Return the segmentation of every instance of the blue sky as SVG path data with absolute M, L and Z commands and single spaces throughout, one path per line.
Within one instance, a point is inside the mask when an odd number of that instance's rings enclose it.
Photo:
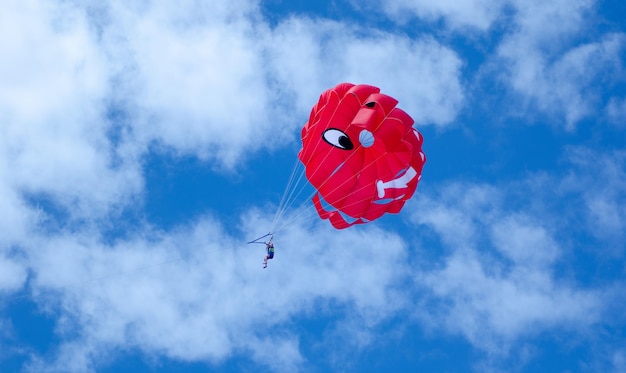
M 350 1 L 231 0 L 162 2 L 5 0 L 0 15 L 0 296 L 0 372 L 380 372 L 626 372 L 626 40 L 623 2 L 582 0 Z M 399 214 L 338 232 L 319 219 L 281 220 L 275 236 L 276 258 L 263 270 L 264 247 L 244 244 L 270 230 L 299 150 L 299 133 L 321 92 L 343 81 L 375 85 L 398 99 L 424 137 L 427 160 L 417 192 Z M 311 206 L 305 193 L 288 205 L 287 214 Z

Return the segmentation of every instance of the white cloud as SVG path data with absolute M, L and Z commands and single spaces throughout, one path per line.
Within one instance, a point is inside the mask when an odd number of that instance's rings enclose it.
M 478 0 L 458 1 L 394 0 L 385 2 L 383 8 L 394 22 L 401 23 L 413 17 L 433 22 L 442 21 L 453 31 L 467 35 L 468 30 L 476 30 L 489 38 L 473 40 L 478 50 L 485 49 L 484 42 L 494 36 L 485 34 L 496 25 L 503 33 L 494 40 L 497 47 L 494 56 L 487 55 L 487 61 L 479 70 L 478 79 L 501 79 L 516 99 L 514 105 L 507 104 L 506 111 L 525 115 L 539 111 L 543 117 L 547 114 L 549 119 L 565 126 L 567 130 L 573 130 L 579 122 L 598 114 L 603 106 L 601 90 L 623 81 L 622 72 L 622 56 L 626 38 L 623 33 L 605 34 L 591 28 L 589 20 L 595 17 L 596 0 L 560 0 L 547 2 L 539 0 L 512 0 L 506 1 Z M 608 106 L 610 119 L 619 113 L 619 107 L 616 101 Z
M 626 372 L 626 351 L 624 350 L 617 350 L 613 355 L 611 359 L 612 361 L 613 366 L 612 368 L 612 372 L 617 373 L 622 373 Z
M 478 233 L 477 228 L 473 222 L 473 215 L 489 204 L 491 198 L 497 199 L 496 190 L 488 186 L 476 186 L 459 183 L 450 185 L 442 191 L 442 200 L 455 200 L 460 204 L 460 208 L 439 203 L 437 199 L 429 198 L 419 192 L 419 203 L 415 217 L 419 223 L 428 225 L 437 233 L 440 239 L 445 245 L 455 249 L 463 248 L 467 243 L 475 240 Z
M 0 47 L 3 57 L 0 68 L 3 85 L 0 98 L 0 192 L 0 205 L 7 214 L 0 217 L 2 238 L 0 289 L 13 291 L 21 288 L 30 273 L 29 289 L 36 304 L 55 319 L 60 346 L 42 356 L 32 355 L 30 371 L 94 371 L 119 351 L 138 350 L 146 354 L 215 364 L 241 351 L 250 351 L 255 361 L 278 371 L 277 363 L 288 370 L 303 363 L 297 335 L 288 333 L 280 323 L 312 311 L 324 313 L 328 301 L 345 305 L 346 319 L 357 318 L 372 327 L 406 304 L 395 287 L 405 274 L 405 248 L 399 238 L 378 231 L 358 230 L 338 236 L 319 233 L 315 240 L 302 240 L 310 235 L 296 228 L 277 243 L 277 257 L 266 272 L 260 268 L 263 252 L 244 246 L 220 230 L 216 221 L 204 220 L 181 230 L 157 233 L 141 227 L 116 243 L 105 243 L 102 229 L 117 211 L 141 202 L 143 187 L 141 161 L 155 142 L 179 153 L 193 154 L 214 163 L 233 168 L 247 149 L 278 133 L 284 135 L 303 123 L 290 123 L 287 128 L 272 129 L 286 122 L 271 120 L 273 114 L 294 110 L 274 107 L 271 89 L 282 86 L 275 66 L 267 67 L 271 31 L 254 14 L 254 6 L 247 2 L 186 3 L 175 6 L 117 3 L 86 9 L 66 4 L 15 1 L 0 16 Z M 457 91 L 458 61 L 454 54 L 432 42 L 416 44 L 389 36 L 365 42 L 382 53 L 410 53 L 409 62 L 430 51 L 435 56 L 419 69 L 443 73 Z M 445 103 L 429 116 L 434 120 L 450 121 L 459 93 L 451 104 Z M 64 226 L 48 208 L 48 203 L 86 224 Z M 260 344 L 280 346 L 282 361 L 263 353 Z M 319 256 L 322 247 L 356 247 L 360 250 L 338 250 Z M 334 61 L 326 57 L 319 64 L 326 67 Z M 8 255 L 15 246 L 21 259 Z M 376 65 L 389 68 L 379 55 Z M 426 89 L 441 89 L 433 80 Z M 290 265 L 290 271 L 281 270 L 281 261 Z M 59 230 L 40 229 L 48 223 Z M 433 65 L 447 61 L 439 71 Z M 420 89 L 419 100 L 428 100 Z
M 612 97 L 607 104 L 606 111 L 609 121 L 615 125 L 621 128 L 626 127 L 626 98 L 622 98 Z
M 441 324 L 451 332 L 462 334 L 475 346 L 497 353 L 506 353 L 511 344 L 522 338 L 535 336 L 547 329 L 565 327 L 574 330 L 587 327 L 598 320 L 601 306 L 600 294 L 574 289 L 553 280 L 548 272 L 535 268 L 523 268 L 515 266 L 509 270 L 503 269 L 501 263 L 485 258 L 473 251 L 467 253 L 457 252 L 447 259 L 443 269 L 430 272 L 418 277 L 418 283 L 443 301 L 438 310 L 439 316 L 426 315 L 422 310 L 418 313 L 428 321 Z
M 298 107 L 302 110 L 309 110 L 322 91 L 342 81 L 377 85 L 384 92 L 400 100 L 399 106 L 409 113 L 418 124 L 433 124 L 444 126 L 453 122 L 465 101 L 460 76 L 461 61 L 454 52 L 429 38 L 411 40 L 406 37 L 368 30 L 355 29 L 342 24 L 320 20 L 315 21 L 294 18 L 280 24 L 274 32 L 272 43 L 272 66 L 289 91 L 296 93 Z
M 182 153 L 193 154 L 201 158 L 220 162 L 232 168 L 244 153 L 261 148 L 262 140 L 283 132 L 271 118 L 274 112 L 271 92 L 267 83 L 267 65 L 263 55 L 264 42 L 266 30 L 264 24 L 253 19 L 251 2 L 219 2 L 207 3 L 190 1 L 182 4 L 168 5 L 156 3 L 140 8 L 122 2 L 110 7 L 111 21 L 105 29 L 105 46 L 119 59 L 122 89 L 120 97 L 131 110 L 134 134 L 144 143 L 155 141 Z
M 116 2 L 91 16 L 90 21 L 100 25 L 99 46 L 106 57 L 111 81 L 111 94 L 107 99 L 122 107 L 128 117 L 125 142 L 135 144 L 135 152 L 141 153 L 151 144 L 163 145 L 177 153 L 191 154 L 231 169 L 247 154 L 287 138 L 306 120 L 308 112 L 322 91 L 342 81 L 375 84 L 401 101 L 401 105 L 420 123 L 448 124 L 454 120 L 463 103 L 463 95 L 460 80 L 460 60 L 452 51 L 427 38 L 417 41 L 378 32 L 363 37 L 362 31 L 338 23 L 293 18 L 272 29 L 257 15 L 254 3 L 238 2 L 222 6 L 191 2 L 173 6 L 150 4 L 140 7 Z
M 450 27 L 454 29 L 462 29 L 473 28 L 481 31 L 485 31 L 490 28 L 502 11 L 507 2 L 488 0 L 465 0 L 461 1 L 447 0 L 441 1 L 419 0 L 389 0 L 384 3 L 384 10 L 394 19 L 401 22 L 408 18 L 407 13 L 413 14 L 417 17 L 433 22 L 437 21 L 441 19 Z
M 295 338 L 277 338 L 272 337 L 268 338 L 254 338 L 248 341 L 248 347 L 251 351 L 255 361 L 263 361 L 272 371 L 279 372 L 292 372 L 301 371 L 305 365 L 305 360 L 300 353 L 300 346 L 299 341 Z
M 19 195 L 13 188 L 9 187 L 10 179 L 10 173 L 1 165 L 2 161 L 0 158 L 0 195 L 0 211 L 3 211 L 0 215 L 0 232 L 3 232 L 0 236 L 0 253 L 27 238 L 29 229 L 39 221 L 37 212 L 22 201 Z
M 427 227 L 443 243 L 445 255 L 421 266 L 415 277 L 418 288 L 424 290 L 417 305 L 428 304 L 429 308 L 416 310 L 416 315 L 429 330 L 447 329 L 450 333 L 462 335 L 473 345 L 486 351 L 492 357 L 507 356 L 518 351 L 510 348 L 523 345 L 547 330 L 565 330 L 582 336 L 604 318 L 622 309 L 610 310 L 614 302 L 620 302 L 621 295 L 609 287 L 582 287 L 575 273 L 561 272 L 575 255 L 590 249 L 578 241 L 577 237 L 588 235 L 596 238 L 602 245 L 594 246 L 593 251 L 605 253 L 610 257 L 622 257 L 624 253 L 624 215 L 620 207 L 625 204 L 626 176 L 623 169 L 624 155 L 621 151 L 605 152 L 572 146 L 565 154 L 569 165 L 561 175 L 529 175 L 526 180 L 497 185 L 451 183 L 438 187 L 432 196 L 423 189 L 407 207 L 412 213 L 412 220 Z
M 57 330 L 63 341 L 54 360 L 33 361 L 33 371 L 80 371 L 94 369 L 107 360 L 107 351 L 137 349 L 149 356 L 153 354 L 181 360 L 217 363 L 238 352 L 250 351 L 258 363 L 278 370 L 275 356 L 261 353 L 260 344 L 272 343 L 285 352 L 279 364 L 283 367 L 296 367 L 303 362 L 297 335 L 290 334 L 282 325 L 291 318 L 314 312 L 324 315 L 324 304 L 332 302 L 346 307 L 346 320 L 357 318 L 371 327 L 405 305 L 404 297 L 397 297 L 396 285 L 406 276 L 405 249 L 400 239 L 375 229 L 334 234 L 318 232 L 315 240 L 302 240 L 308 235 L 295 226 L 286 234 L 276 238 L 277 252 L 267 271 L 260 268 L 264 252 L 261 246 L 246 245 L 224 234 L 214 220 L 204 220 L 190 227 L 171 232 L 157 233 L 144 232 L 143 237 L 105 246 L 90 234 L 42 237 L 36 250 L 29 252 L 35 276 L 32 283 L 34 300 L 59 314 Z M 248 229 L 260 226 L 249 221 Z M 341 250 L 345 247 L 358 247 L 358 250 Z
M 476 185 L 456 183 L 438 188 L 439 192 L 433 196 L 425 195 L 423 190 L 409 208 L 415 210 L 411 219 L 435 232 L 449 254 L 430 266 L 423 265 L 415 277 L 417 286 L 427 292 L 422 301 L 434 306 L 436 311 L 432 309 L 416 311 L 417 317 L 430 328 L 446 328 L 450 333 L 463 335 L 473 345 L 497 356 L 507 356 L 515 343 L 536 337 L 545 330 L 562 329 L 580 332 L 598 322 L 605 310 L 603 290 L 580 288 L 577 284 L 557 275 L 563 251 L 573 250 L 560 237 L 569 231 L 557 222 L 562 216 L 558 217 L 544 207 L 538 210 L 536 206 L 543 206 L 542 199 L 555 197 L 546 192 L 551 184 L 553 193 L 559 193 L 557 187 L 562 180 L 544 181 L 541 185 L 523 182 L 505 186 Z M 575 208 L 560 212 L 573 220 L 567 223 L 574 225 L 579 211 Z M 519 202 L 516 190 L 525 190 L 523 200 Z M 515 209 L 511 203 L 515 198 L 515 205 L 522 204 L 522 209 Z
M 0 254 L 0 295 L 6 291 L 16 290 L 21 288 L 26 280 L 27 272 L 24 264 L 17 261 L 15 259 L 9 258 Z
M 107 138 L 108 123 L 103 117 L 106 109 L 104 103 L 109 91 L 106 58 L 98 48 L 82 13 L 73 7 L 28 1 L 24 2 L 10 2 L 0 16 L 0 52 L 4 57 L 0 63 L 0 80 L 4 81 L 0 95 L 0 154 L 4 161 L 6 179 L 2 181 L 11 188 L 19 188 L 20 192 L 37 196 L 52 197 L 59 203 L 80 216 L 97 212 L 103 213 L 135 192 L 141 183 L 134 169 L 123 164 L 112 170 L 112 155 L 115 151 Z
M 624 38 L 620 35 L 609 35 L 598 41 L 571 48 L 564 53 L 553 57 L 538 49 L 535 40 L 529 40 L 527 35 L 513 35 L 500 46 L 499 55 L 507 67 L 504 78 L 510 83 L 512 90 L 530 103 L 525 107 L 521 107 L 518 111 L 525 111 L 536 107 L 545 113 L 561 118 L 567 130 L 573 130 L 578 122 L 597 112 L 600 106 L 598 81 L 605 79 L 612 73 L 619 70 L 620 52 L 624 44 Z
M 585 18 L 591 15 L 595 0 L 576 0 L 572 1 L 564 0 L 559 0 L 548 2 L 544 2 L 537 0 L 515 0 L 512 2 L 516 12 L 514 21 L 517 27 L 515 31 L 526 39 L 531 40 L 541 48 L 547 48 L 553 50 L 558 50 L 563 48 L 562 42 L 570 38 L 571 38 L 586 27 Z M 555 41 L 561 42 L 554 44 Z
M 528 266 L 536 268 L 540 268 L 545 265 L 549 265 L 553 263 L 559 251 L 558 245 L 551 236 L 550 232 L 545 228 L 539 224 L 533 223 L 528 216 L 512 214 L 498 221 L 494 222 L 491 226 L 491 239 L 495 247 L 504 254 L 517 265 Z
M 564 194 L 574 194 L 582 200 L 580 206 L 583 218 L 586 223 L 586 230 L 605 244 L 609 244 L 615 249 L 611 251 L 623 253 L 625 248 L 623 244 L 626 237 L 626 213 L 623 207 L 626 203 L 626 171 L 624 167 L 626 160 L 626 153 L 622 151 L 604 152 L 579 147 L 570 149 L 567 154 L 569 160 L 574 166 L 567 176 L 560 184 L 560 188 Z
M 621 52 L 624 47 L 624 34 L 609 34 L 592 37 L 579 44 L 573 44 L 572 40 L 583 33 L 586 23 L 582 21 L 591 14 L 592 1 L 559 1 L 555 2 L 529 1 L 516 2 L 515 26 L 498 47 L 496 70 L 505 69 L 503 77 L 514 93 L 520 95 L 521 104 L 517 111 L 525 113 L 536 108 L 563 123 L 568 130 L 573 130 L 579 122 L 598 112 L 601 106 L 600 97 L 601 82 L 605 81 L 611 84 L 613 75 L 621 69 Z
M 102 209 L 106 205 L 129 197 L 120 185 L 134 185 L 136 193 L 141 187 L 137 162 L 152 144 L 162 145 L 176 153 L 190 154 L 232 169 L 245 155 L 289 137 L 306 120 L 308 112 L 321 92 L 343 80 L 375 84 L 401 101 L 401 106 L 421 124 L 445 125 L 453 121 L 463 104 L 463 95 L 460 81 L 460 61 L 454 52 L 427 38 L 416 41 L 378 32 L 363 37 L 362 32 L 337 23 L 292 19 L 272 30 L 258 15 L 255 3 L 243 1 L 208 4 L 192 1 L 177 5 L 112 3 L 83 9 L 69 5 L 49 4 L 45 6 L 34 0 L 25 5 L 15 1 L 3 20 L 3 54 L 11 56 L 0 67 L 5 84 L 0 103 L 9 126 L 3 127 L 3 137 L 11 140 L 9 151 L 26 189 L 35 194 L 53 195 L 67 206 Z M 25 28 L 27 20 L 37 19 L 37 26 Z M 110 167 L 120 159 L 126 162 L 113 171 Z M 120 135 L 112 141 L 110 135 L 117 131 Z M 49 154 L 44 160 L 37 156 L 42 153 Z
M 152 356 L 216 364 L 236 354 L 251 352 L 251 359 L 273 370 L 293 371 L 305 365 L 298 334 L 284 326 L 295 318 L 327 313 L 337 303 L 343 311 L 331 337 L 343 336 L 345 344 L 361 348 L 373 342 L 370 329 L 410 306 L 404 281 L 412 275 L 407 263 L 407 247 L 401 238 L 369 226 L 336 233 L 323 230 L 314 234 L 295 226 L 277 240 L 277 256 L 268 270 L 261 270 L 262 248 L 245 246 L 211 219 L 202 219 L 171 231 L 157 232 L 144 226 L 115 242 L 105 242 L 101 222 L 141 201 L 143 186 L 141 161 L 155 143 L 179 153 L 191 154 L 217 166 L 236 167 L 249 149 L 259 149 L 269 140 L 287 136 L 301 125 L 320 92 L 342 80 L 375 84 L 398 99 L 419 124 L 447 125 L 454 121 L 465 102 L 461 77 L 461 60 L 454 51 L 427 37 L 417 39 L 349 27 L 344 24 L 293 18 L 272 29 L 258 16 L 255 1 L 210 2 L 192 1 L 172 5 L 116 2 L 91 9 L 34 1 L 9 1 L 0 16 L 0 55 L 0 81 L 0 247 L 0 293 L 21 290 L 28 276 L 33 301 L 56 320 L 55 331 L 62 345 L 42 356 L 33 356 L 30 371 L 95 371 L 120 351 L 137 351 Z M 486 349 L 499 341 L 512 342 L 533 326 L 541 330 L 595 322 L 601 307 L 597 292 L 578 288 L 555 276 L 553 269 L 564 252 L 553 227 L 530 212 L 506 211 L 504 191 L 492 186 L 455 184 L 444 190 L 441 198 L 420 195 L 418 221 L 433 229 L 449 253 L 438 267 L 418 270 L 412 295 L 427 288 L 430 299 L 443 304 L 434 322 Z M 539 102 L 550 95 L 546 87 L 554 83 L 562 84 L 552 102 L 574 123 L 591 110 L 579 91 L 592 84 L 584 77 L 614 63 L 622 44 L 619 34 L 550 55 L 535 50 L 547 47 L 531 18 L 523 20 L 520 33 L 507 38 L 500 57 L 513 59 L 509 80 L 516 91 Z M 585 172 L 600 164 L 597 174 L 562 182 L 560 188 L 582 197 L 590 226 L 601 236 L 623 240 L 623 155 L 607 157 L 592 155 L 579 163 Z M 444 3 L 426 8 L 424 17 L 449 17 L 449 24 L 486 30 L 494 23 L 492 3 L 475 1 L 461 4 Z M 45 231 L 45 202 L 57 205 L 90 224 Z M 241 230 L 255 233 L 268 219 L 250 214 Z M 516 39 L 531 47 L 527 57 L 506 48 Z M 576 18 L 563 13 L 565 29 L 576 29 Z M 581 180 L 596 189 L 595 193 L 575 186 Z M 263 347 L 269 343 L 279 350 L 269 356 Z M 478 337 L 486 327 L 492 339 Z M 591 183 L 594 175 L 610 182 Z

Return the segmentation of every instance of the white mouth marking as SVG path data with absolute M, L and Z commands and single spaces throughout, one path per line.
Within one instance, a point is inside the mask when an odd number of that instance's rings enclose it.
M 376 183 L 379 198 L 383 198 L 385 194 L 385 190 L 393 188 L 398 189 L 407 187 L 407 183 L 411 181 L 417 174 L 417 173 L 413 167 L 409 167 L 409 169 L 401 176 L 388 182 L 384 182 L 380 180 Z

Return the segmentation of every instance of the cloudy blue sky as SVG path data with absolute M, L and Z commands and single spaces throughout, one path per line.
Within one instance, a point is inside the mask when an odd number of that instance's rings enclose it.
M 145 1 L 1 0 L 0 23 L 0 372 L 265 372 L 499 372 L 626 372 L 626 3 L 619 0 L 364 0 L 298 1 L 281 0 Z M 315 219 L 288 220 L 299 207 L 310 208 L 305 192 L 290 203 L 275 235 L 276 258 L 262 270 L 263 246 L 244 243 L 271 230 L 299 149 L 299 131 L 322 91 L 343 81 L 375 85 L 398 99 L 424 136 L 427 161 L 418 190 L 400 214 L 339 232 Z

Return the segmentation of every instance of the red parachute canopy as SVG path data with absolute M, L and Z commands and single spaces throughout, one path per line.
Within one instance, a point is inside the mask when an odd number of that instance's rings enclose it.
M 312 200 L 321 219 L 328 219 L 335 228 L 341 229 L 375 220 L 386 213 L 398 213 L 406 202 L 414 193 L 421 176 L 426 157 L 422 150 L 423 136 L 412 127 L 414 120 L 406 113 L 395 105 L 399 102 L 392 97 L 379 93 L 380 89 L 374 86 L 343 83 L 323 92 L 318 102 L 312 109 L 309 120 L 302 129 L 302 148 L 297 156 L 304 165 L 307 178 L 317 191 Z

